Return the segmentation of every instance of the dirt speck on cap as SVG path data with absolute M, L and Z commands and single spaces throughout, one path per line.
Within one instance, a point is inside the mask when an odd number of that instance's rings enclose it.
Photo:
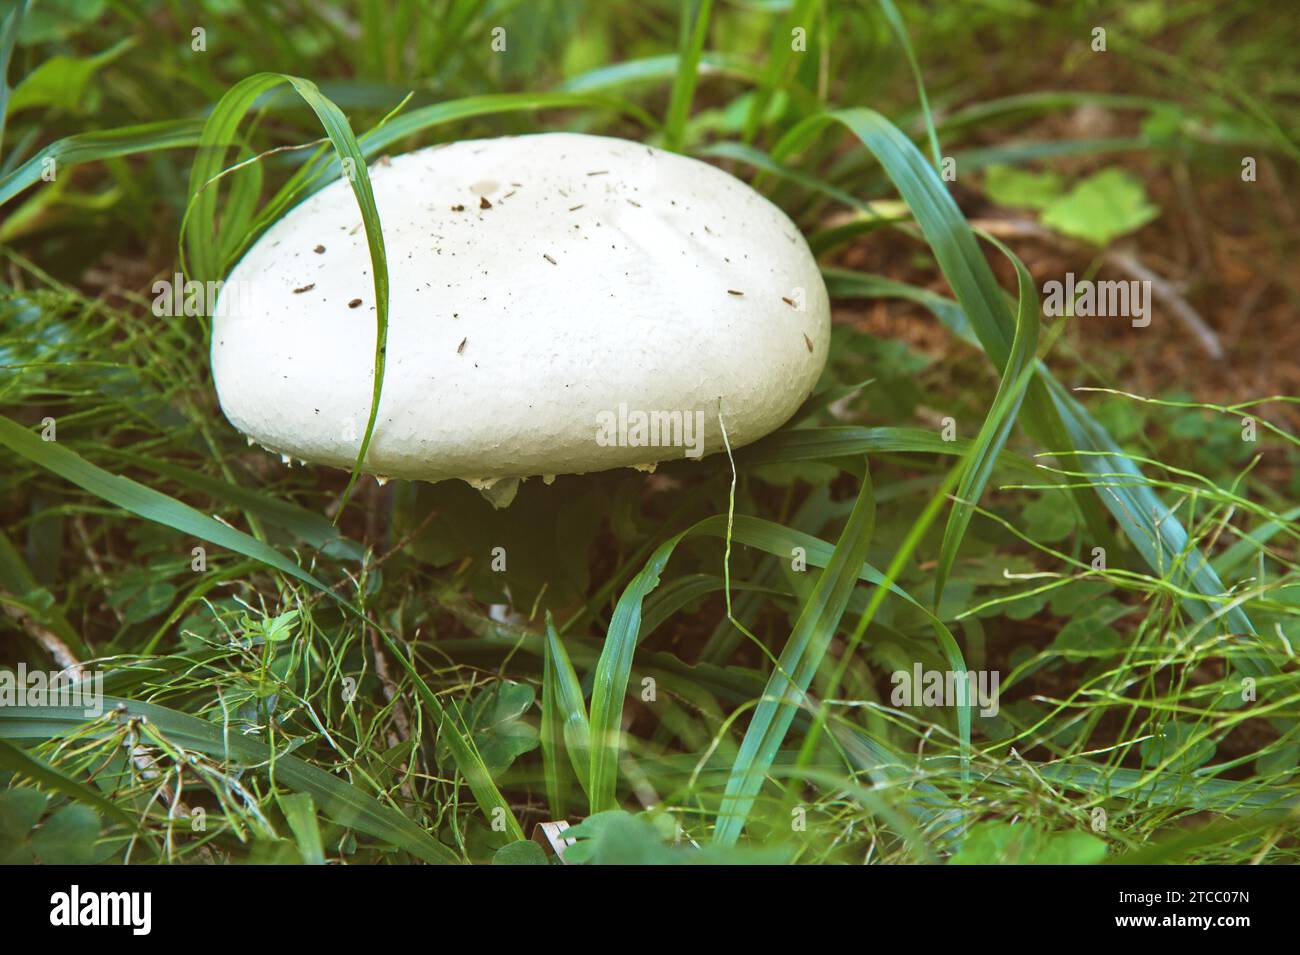
M 484 210 L 491 209 L 493 204 L 488 200 L 486 196 L 480 196 L 480 202 L 479 207 Z
M 293 289 L 293 294 L 299 294 L 307 292 L 311 290 L 316 286 L 313 282 L 309 284 L 298 288 Z
M 550 264 L 555 265 L 557 264 L 555 259 L 550 256 L 549 254 L 543 253 L 543 256 Z
M 792 307 L 796 307 L 796 304 L 794 300 L 786 296 L 782 296 L 782 301 L 788 305 Z
M 468 339 L 467 337 L 462 339 L 457 349 L 457 354 L 463 354 Z
M 358 307 L 362 304 L 362 299 L 358 298 L 355 298 L 348 303 L 348 307 L 354 309 Z
M 807 349 L 811 353 L 815 350 L 812 342 L 806 333 L 803 336 Z
M 451 211 L 456 212 L 462 212 L 465 210 L 465 206 L 462 204 L 458 204 L 451 207 Z
M 313 251 L 317 254 L 322 254 L 326 251 L 326 247 L 322 244 L 317 244 Z
M 744 295 L 743 291 L 728 289 L 727 291 L 729 295 L 740 297 Z

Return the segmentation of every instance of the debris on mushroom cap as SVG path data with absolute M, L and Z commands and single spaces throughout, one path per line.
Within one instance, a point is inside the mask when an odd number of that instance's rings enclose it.
M 459 477 L 483 487 L 513 488 L 520 478 L 654 464 L 723 450 L 720 413 L 733 449 L 781 426 L 808 396 L 826 360 L 830 327 L 828 297 L 815 261 L 797 229 L 781 211 L 741 181 L 705 163 L 619 139 L 554 133 L 457 143 L 404 154 L 370 170 L 389 260 L 390 314 L 382 397 L 365 471 L 427 481 Z M 351 231 L 359 215 L 349 183 L 340 179 L 293 209 L 263 235 L 231 273 L 216 308 L 212 350 L 213 376 L 223 411 L 234 425 L 266 448 L 318 463 L 351 468 L 369 419 L 377 310 L 351 311 L 373 295 L 373 273 L 364 231 Z M 329 254 L 295 254 L 329 236 Z

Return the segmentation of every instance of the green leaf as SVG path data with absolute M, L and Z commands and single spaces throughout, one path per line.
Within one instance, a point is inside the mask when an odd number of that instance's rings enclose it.
M 0 865 L 30 864 L 34 862 L 51 865 L 86 865 L 95 862 L 97 840 L 101 826 L 99 816 L 85 805 L 67 804 L 57 808 L 41 822 L 48 805 L 47 796 L 33 789 L 11 789 L 0 793 Z
M 289 794 L 278 794 L 277 801 L 294 835 L 299 852 L 304 862 L 310 865 L 323 865 L 325 861 L 321 834 L 319 828 L 314 801 L 309 793 L 300 792 Z
M 125 477 L 110 473 L 87 461 L 58 442 L 45 442 L 37 434 L 0 415 L 0 443 L 30 460 L 87 491 L 131 513 L 260 561 L 326 594 L 333 593 L 329 587 L 269 546 L 196 510 L 192 507 Z
M 0 791 L 0 865 L 30 864 L 34 861 L 32 850 L 28 843 L 30 835 L 37 825 L 47 805 L 47 796 L 34 789 L 22 788 Z
M 1279 777 L 1283 780 L 1295 772 L 1300 761 L 1300 743 L 1292 743 L 1277 746 L 1271 750 L 1260 755 L 1256 760 L 1256 768 L 1259 775 L 1266 778 Z
M 532 706 L 536 693 L 531 685 L 499 681 L 479 691 L 466 708 L 464 718 L 474 745 L 491 777 L 498 777 L 520 756 L 537 747 L 539 741 L 537 730 L 520 719 Z
M 1072 658 L 1090 656 L 1100 656 L 1104 657 L 1117 652 L 1125 645 L 1120 633 L 1097 617 L 1089 616 L 1072 619 L 1059 631 L 1051 646 L 1053 651 Z
M 931 157 L 936 169 L 940 167 L 942 162 L 942 154 L 933 117 L 920 67 L 913 48 L 904 22 L 893 0 L 878 0 L 879 4 L 887 22 L 894 34 L 907 59 L 917 90 L 922 116 L 924 120 L 928 142 L 931 149 Z
M 491 865 L 549 865 L 543 848 L 535 842 L 528 840 L 519 840 L 507 844 L 496 851 L 491 861 Z
M 165 580 L 157 579 L 157 571 L 147 568 L 141 568 L 133 572 L 129 571 L 121 575 L 113 588 L 107 595 L 106 603 L 111 607 L 122 609 L 124 624 L 135 624 L 152 618 L 166 611 L 178 593 L 176 586 Z
M 40 611 L 38 615 L 49 628 L 67 644 L 80 659 L 90 655 L 80 636 L 71 626 L 66 617 L 47 590 L 38 585 L 29 566 L 13 545 L 8 536 L 0 528 L 0 586 L 9 592 L 11 599 L 24 602 L 33 607 L 39 606 Z
M 593 814 L 577 825 L 566 830 L 565 837 L 576 841 L 566 849 L 565 859 L 572 864 L 617 864 L 626 865 L 671 864 L 673 851 L 664 845 L 662 836 L 650 821 L 622 810 L 611 810 Z
M 58 54 L 45 60 L 14 89 L 8 107 L 10 114 L 26 108 L 46 106 L 75 111 L 79 108 L 87 87 L 99 69 L 111 62 L 135 44 L 134 38 L 127 37 L 103 52 L 91 57 L 75 57 Z
M 950 864 L 965 865 L 1043 864 L 1048 865 L 1079 864 L 1096 864 L 1103 860 L 1107 851 L 1105 842 L 1093 835 L 1079 830 L 1044 833 L 1023 822 L 1015 825 L 1002 822 L 984 822 L 974 825 L 960 851 L 950 860 Z
M 1077 528 L 1077 515 L 1072 506 L 1056 493 L 1045 493 L 1024 507 L 1021 513 L 1025 532 L 1032 539 L 1046 543 L 1058 542 L 1068 537 Z
M 680 56 L 674 53 L 627 60 L 594 68 L 567 78 L 558 85 L 557 90 L 574 93 L 587 93 L 629 85 L 675 78 L 680 70 Z M 700 57 L 701 72 L 711 72 L 752 82 L 757 82 L 760 77 L 745 58 L 722 52 L 704 51 Z
M 96 844 L 100 828 L 100 818 L 86 806 L 73 804 L 56 809 L 31 836 L 30 845 L 38 859 L 45 865 L 88 865 L 94 861 Z
M 22 7 L 32 6 L 22 23 L 19 35 L 23 46 L 65 40 L 87 28 L 104 14 L 105 0 L 45 0 L 32 4 L 24 0 Z
M 635 815 L 623 810 L 612 810 L 595 814 L 565 831 L 564 836 L 576 841 L 565 850 L 565 861 L 574 864 L 605 865 L 693 865 L 776 864 L 788 862 L 789 851 L 781 848 L 760 850 L 711 846 L 700 848 L 682 844 L 669 844 L 676 837 L 677 825 L 668 814 L 652 817 L 645 814 Z
M 1060 197 L 1063 191 L 1063 185 L 1060 176 L 1050 170 L 1039 173 L 994 163 L 986 169 L 984 175 L 984 190 L 992 201 L 1004 206 L 1043 209 Z
M 1107 852 L 1107 845 L 1100 837 L 1078 830 L 1049 833 L 1034 859 L 1035 864 L 1046 865 L 1091 865 L 1100 863 L 1105 859 Z
M 187 469 L 166 461 L 113 448 L 105 448 L 104 452 L 129 464 L 172 479 L 185 486 L 233 506 L 288 532 L 301 541 L 349 560 L 360 560 L 364 552 L 359 544 L 342 536 L 336 527 L 325 517 L 298 505 L 263 492 L 243 487 Z
M 301 613 L 297 610 L 291 610 L 272 618 L 263 618 L 260 622 L 260 628 L 263 638 L 269 643 L 281 642 L 293 637 L 293 626 Z
M 1159 215 L 1159 209 L 1149 202 L 1143 184 L 1134 176 L 1120 169 L 1107 169 L 1093 175 L 1075 185 L 1071 191 L 1043 208 L 1042 219 L 1044 224 L 1066 235 L 1084 240 L 1099 246 L 1105 246 L 1115 239 L 1141 228 Z

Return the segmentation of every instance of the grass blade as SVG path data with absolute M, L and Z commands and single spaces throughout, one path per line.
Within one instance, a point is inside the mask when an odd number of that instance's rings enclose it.
M 780 162 L 831 122 L 845 125 L 876 157 L 912 211 L 974 333 L 988 356 L 1000 367 L 1006 367 L 1011 354 L 1014 326 L 1004 296 L 953 198 L 912 142 L 884 118 L 870 109 L 858 108 L 806 118 L 789 131 L 772 154 Z M 1055 455 L 1069 459 L 1094 476 L 1094 495 L 1076 494 L 1094 542 L 1110 541 L 1112 532 L 1098 509 L 1104 504 L 1150 567 L 1162 573 L 1181 566 L 1180 556 L 1188 541 L 1185 529 L 1149 488 L 1117 488 L 1103 475 L 1120 471 L 1137 474 L 1136 467 L 1118 454 L 1118 445 L 1038 362 L 1021 415 L 1029 432 Z M 1225 591 L 1212 567 L 1198 554 L 1191 559 L 1192 571 L 1179 571 L 1197 592 L 1214 599 Z M 1234 607 L 1225 614 L 1226 625 L 1232 630 L 1254 634 L 1254 629 L 1242 608 Z M 1185 601 L 1188 611 L 1200 620 L 1209 612 L 1202 601 Z M 1256 660 L 1254 665 L 1271 672 L 1271 661 Z M 1075 450 L 1099 452 L 1095 455 L 1072 455 Z
M 761 81 L 753 96 L 743 129 L 742 140 L 747 144 L 753 141 L 774 91 L 782 87 L 793 51 L 792 32 L 797 26 L 807 28 L 812 19 L 810 15 L 815 0 L 795 0 L 773 35 Z
M 683 46 L 680 52 L 677 72 L 664 125 L 666 147 L 679 152 L 683 144 L 684 132 L 699 75 L 699 66 L 710 23 L 712 0 L 681 0 L 683 16 Z
M 916 85 L 934 165 L 937 170 L 942 165 L 942 155 L 933 118 L 928 99 L 923 78 L 905 25 L 900 14 L 892 0 L 878 0 L 879 4 L 887 22 L 895 34 L 906 57 Z
M 553 619 L 548 610 L 544 645 L 543 696 L 543 746 L 547 764 L 547 785 L 555 818 L 563 818 L 566 799 L 561 783 L 567 781 L 567 773 L 560 768 L 559 754 L 561 747 L 566 751 L 576 777 L 584 789 L 588 784 L 590 761 L 590 727 L 580 683 L 564 646 L 555 630 Z
M 30 0 L 22 0 L 12 6 L 0 27 L 0 147 L 3 146 L 5 128 L 10 96 L 12 90 L 8 78 L 9 67 L 19 31 L 26 13 Z
M 219 522 L 178 501 L 127 478 L 111 474 L 56 443 L 46 442 L 6 417 L 0 415 L 0 443 L 89 492 L 133 514 L 254 559 L 312 587 L 331 598 L 373 626 L 413 682 L 422 702 L 430 710 L 479 806 L 490 817 L 503 814 L 510 832 L 523 839 L 522 829 L 491 778 L 454 703 L 445 708 L 417 672 L 412 662 L 384 629 L 342 598 L 337 592 L 269 546 L 244 533 Z
M 338 515 L 342 513 L 364 465 L 376 423 L 382 391 L 387 342 L 389 277 L 382 229 L 364 157 L 348 121 L 340 109 L 307 80 L 286 74 L 258 73 L 239 81 L 217 103 L 205 124 L 189 182 L 189 199 L 183 229 L 182 261 L 187 264 L 187 271 L 201 282 L 223 278 L 229 264 L 225 256 L 244 245 L 244 235 L 219 233 L 216 180 L 223 168 L 227 145 L 237 136 L 238 127 L 260 96 L 287 82 L 315 112 L 348 176 L 360 210 L 369 249 L 376 300 L 376 332 L 371 408 L 349 481 L 342 494 Z M 236 216 L 236 222 L 247 229 L 248 216 Z
M 300 853 L 304 861 L 310 865 L 325 865 L 324 852 L 314 802 L 309 793 L 301 792 L 279 796 L 277 801 L 295 838 Z
M 939 608 L 945 585 L 973 511 L 992 473 L 995 462 L 1009 435 L 1035 367 L 1034 361 L 1039 329 L 1039 301 L 1032 277 L 1021 261 L 997 241 L 993 240 L 1011 260 L 1016 268 L 1019 290 L 1019 305 L 1011 354 L 1001 379 L 997 393 L 979 433 L 964 461 L 953 507 L 946 525 L 935 575 L 934 606 Z
M 858 499 L 827 565 L 804 606 L 766 686 L 760 702 L 746 732 L 729 777 L 714 834 L 715 845 L 733 845 L 738 838 L 750 810 L 810 684 L 834 636 L 863 566 L 874 528 L 875 504 L 871 481 L 865 474 Z
M 594 676 L 590 721 L 591 757 L 589 773 L 588 792 L 591 814 L 616 807 L 615 795 L 618 757 L 621 745 L 621 722 L 625 696 L 642 617 L 642 604 L 646 596 L 658 585 L 661 573 L 676 546 L 684 536 L 685 531 L 669 539 L 656 549 L 645 566 L 628 585 L 616 606 Z
M 105 798 L 97 791 L 6 741 L 0 738 L 0 767 L 39 783 L 46 788 L 58 792 L 85 803 L 103 815 L 110 817 L 136 831 L 140 831 L 139 823 L 119 806 Z
M 681 56 L 674 53 L 629 60 L 596 68 L 566 79 L 557 88 L 563 91 L 588 93 L 613 89 L 634 84 L 672 79 L 678 75 Z M 753 83 L 759 82 L 759 76 L 748 62 L 739 57 L 727 53 L 707 51 L 701 53 L 699 62 L 700 72 L 705 75 L 714 73 Z
M 0 416 L 0 443 L 19 454 L 87 491 L 135 515 L 254 559 L 286 574 L 322 592 L 333 593 L 326 585 L 273 548 L 244 533 L 219 522 L 183 503 L 132 480 L 103 470 L 56 442 L 47 442 L 5 416 Z
M 162 742 L 247 766 L 264 767 L 275 783 L 309 795 L 336 822 L 392 844 L 430 863 L 457 863 L 457 856 L 401 813 L 351 785 L 291 755 L 274 753 L 267 745 L 188 714 L 159 705 L 105 696 L 105 709 L 115 714 L 114 720 L 135 719 Z M 101 737 L 111 735 L 118 724 L 86 717 L 79 707 L 11 707 L 0 710 L 0 739 L 57 739 L 84 732 Z
M 183 119 L 162 121 L 72 135 L 49 144 L 0 180 L 0 205 L 4 204 L 30 186 L 40 181 L 52 160 L 54 168 L 75 166 L 83 163 L 154 151 L 190 147 L 198 144 L 203 124 L 200 120 Z

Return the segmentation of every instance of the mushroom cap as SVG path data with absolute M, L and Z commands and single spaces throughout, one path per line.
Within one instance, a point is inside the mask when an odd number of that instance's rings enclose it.
M 481 487 L 499 479 L 633 467 L 723 450 L 719 413 L 732 448 L 753 441 L 783 424 L 809 395 L 826 360 L 830 328 L 828 295 L 807 243 L 786 215 L 747 185 L 708 164 L 625 140 L 566 132 L 470 141 L 429 148 L 374 163 L 369 170 L 388 255 L 391 296 L 383 394 L 364 470 L 378 475 L 429 480 L 462 478 Z M 290 457 L 349 469 L 356 460 L 371 404 L 376 313 L 368 245 L 351 187 L 341 178 L 292 209 L 253 245 L 223 284 L 213 317 L 212 370 L 222 410 L 235 427 L 265 447 Z

